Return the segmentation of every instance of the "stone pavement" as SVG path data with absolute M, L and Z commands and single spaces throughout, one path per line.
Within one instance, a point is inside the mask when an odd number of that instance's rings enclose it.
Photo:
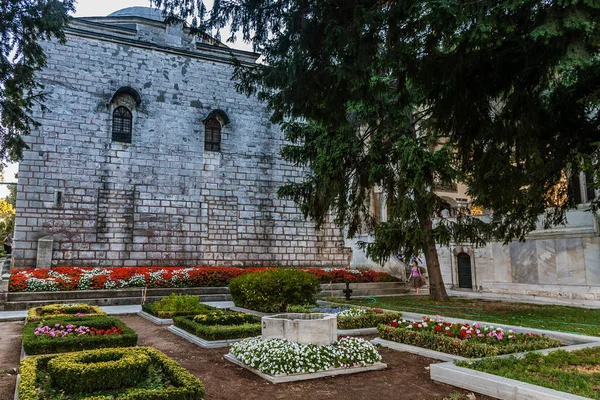
M 585 308 L 600 309 L 600 301 L 594 300 L 575 299 L 562 297 L 547 297 L 528 295 L 489 293 L 472 291 L 468 290 L 447 290 L 448 295 L 453 296 L 471 298 L 476 298 L 484 300 L 491 300 L 507 302 L 517 302 L 533 304 L 556 305 L 571 306 Z

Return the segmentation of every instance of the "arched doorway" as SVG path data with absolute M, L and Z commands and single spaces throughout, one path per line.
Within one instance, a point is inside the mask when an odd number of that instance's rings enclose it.
M 472 285 L 471 264 L 470 256 L 466 253 L 463 252 L 457 255 L 458 275 L 459 288 L 467 288 L 472 289 Z

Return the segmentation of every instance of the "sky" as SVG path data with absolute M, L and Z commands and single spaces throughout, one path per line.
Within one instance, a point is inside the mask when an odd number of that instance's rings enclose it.
M 97 16 L 105 16 L 113 12 L 124 8 L 136 6 L 141 6 L 150 7 L 149 0 L 104 0 L 100 1 L 96 0 L 80 0 L 75 4 L 76 10 L 74 14 L 75 17 Z M 16 182 L 16 175 L 18 168 L 18 164 L 10 164 L 4 168 L 4 182 Z M 239 41 L 235 43 L 226 43 L 230 47 L 243 50 L 251 51 L 252 49 L 250 44 Z M 0 185 L 0 198 L 5 198 L 8 194 L 8 190 L 2 185 Z M 209 11 L 212 6 L 214 0 L 205 0 L 204 3 Z M 229 31 L 224 30 L 220 33 L 223 40 L 228 37 Z

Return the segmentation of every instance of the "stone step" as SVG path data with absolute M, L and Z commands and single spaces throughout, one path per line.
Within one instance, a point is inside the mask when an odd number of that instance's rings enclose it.
M 140 305 L 142 301 L 141 295 L 140 297 L 124 297 L 76 299 L 75 303 L 84 303 L 89 305 L 104 306 L 133 305 Z M 37 300 L 33 301 L 6 302 L 5 306 L 5 311 L 9 311 L 26 310 L 30 308 L 51 304 L 69 302 L 64 300 Z M 210 294 L 199 296 L 201 302 L 218 301 L 230 301 L 232 297 L 228 294 Z M 150 296 L 146 298 L 146 303 L 156 302 L 165 296 Z

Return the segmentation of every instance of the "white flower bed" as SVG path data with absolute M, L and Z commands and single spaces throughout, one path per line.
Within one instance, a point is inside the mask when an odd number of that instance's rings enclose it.
M 339 317 L 359 317 L 368 313 L 366 309 L 356 308 L 351 308 L 337 313 L 338 318 Z
M 381 361 L 381 357 L 373 345 L 362 339 L 345 337 L 330 345 L 321 346 L 295 343 L 280 339 L 271 339 L 265 340 L 260 337 L 254 337 L 232 344 L 229 351 L 239 360 L 251 368 L 256 369 L 266 374 L 273 375 L 311 373 L 337 368 L 347 368 L 365 366 Z

